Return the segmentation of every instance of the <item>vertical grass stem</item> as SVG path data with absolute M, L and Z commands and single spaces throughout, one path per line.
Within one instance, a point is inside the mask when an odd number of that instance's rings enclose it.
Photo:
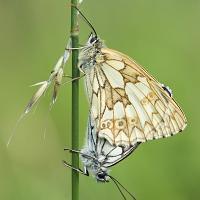
M 79 147 L 79 80 L 77 79 L 78 80 L 72 82 L 72 149 L 78 149 Z M 74 6 L 71 6 L 71 32 L 72 46 L 73 48 L 78 47 L 79 41 L 78 35 L 79 33 L 78 21 L 77 19 L 78 13 Z M 79 200 L 79 175 L 76 171 L 72 170 L 72 200 Z M 78 50 L 73 50 L 72 53 L 72 78 L 75 78 L 80 76 L 79 74 L 79 70 L 77 66 L 78 62 Z M 77 154 L 72 154 L 72 166 L 79 168 L 79 158 Z M 77 6 L 78 0 L 71 0 L 71 4 Z

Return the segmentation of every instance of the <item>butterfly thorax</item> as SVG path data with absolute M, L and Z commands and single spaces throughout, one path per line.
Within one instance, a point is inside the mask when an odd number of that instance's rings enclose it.
M 103 182 L 107 182 L 109 178 L 108 175 L 108 168 L 106 167 L 104 167 L 104 163 L 105 159 L 106 159 L 104 155 L 97 155 L 97 153 L 93 151 L 91 151 L 86 148 L 81 151 L 84 154 L 81 154 L 81 159 L 83 163 L 85 168 L 95 177 L 97 181 Z
M 86 73 L 92 69 L 98 63 L 104 60 L 103 54 L 101 53 L 101 49 L 106 46 L 104 44 L 99 38 L 95 40 L 93 39 L 95 38 L 89 38 L 87 44 L 86 42 L 86 46 L 79 52 L 79 62 L 78 66 L 81 72 Z

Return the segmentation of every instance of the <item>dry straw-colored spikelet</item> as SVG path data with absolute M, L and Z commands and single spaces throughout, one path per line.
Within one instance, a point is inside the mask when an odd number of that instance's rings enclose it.
M 62 80 L 64 73 L 64 68 L 65 64 L 69 58 L 69 57 L 71 53 L 71 38 L 70 38 L 64 52 L 63 56 L 61 56 L 58 60 L 56 64 L 51 72 L 50 76 L 49 76 L 48 80 L 37 83 L 31 86 L 40 86 L 29 101 L 25 109 L 24 114 L 27 114 L 38 101 L 45 93 L 49 87 L 52 83 L 54 84 L 53 86 L 52 103 L 54 104 L 57 98 L 58 94 L 58 90 L 62 82 Z

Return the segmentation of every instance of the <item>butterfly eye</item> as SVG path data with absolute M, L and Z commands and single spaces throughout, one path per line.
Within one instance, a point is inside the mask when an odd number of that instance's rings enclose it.
M 97 176 L 99 179 L 104 179 L 106 174 L 101 172 L 102 173 L 98 173 Z
M 90 41 L 91 44 L 95 43 L 97 40 L 97 36 L 95 36 L 91 38 Z

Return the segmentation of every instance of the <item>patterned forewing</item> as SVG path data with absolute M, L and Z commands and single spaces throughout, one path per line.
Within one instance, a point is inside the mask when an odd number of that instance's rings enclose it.
M 95 120 L 98 136 L 107 139 L 112 145 L 123 146 L 127 146 L 134 145 L 138 142 L 144 142 L 148 140 L 156 139 L 171 136 L 183 130 L 186 125 L 186 119 L 183 113 L 172 97 L 162 88 L 162 85 L 151 76 L 140 66 L 136 62 L 119 52 L 106 48 L 102 48 L 103 61 L 97 63 L 90 74 L 86 76 L 86 88 L 88 88 L 88 94 L 91 107 L 91 112 Z

